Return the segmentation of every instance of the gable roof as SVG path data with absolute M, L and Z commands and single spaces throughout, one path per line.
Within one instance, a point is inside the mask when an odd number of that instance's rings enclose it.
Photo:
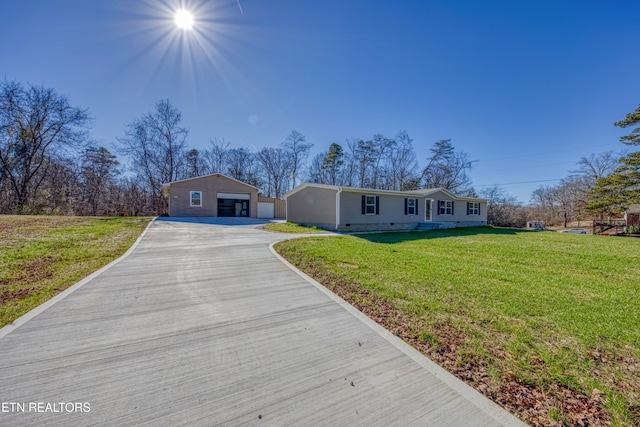
M 344 186 L 339 186 L 323 184 L 309 183 L 308 182 L 302 184 L 295 188 L 290 191 L 283 196 L 285 199 L 289 196 L 294 194 L 308 187 L 325 189 L 337 191 L 356 192 L 361 192 L 369 194 L 380 194 L 399 195 L 406 196 L 407 194 L 411 194 L 411 192 L 406 192 L 387 190 L 372 189 L 360 188 Z
M 236 179 L 220 173 L 212 173 L 214 174 L 203 175 L 195 177 L 174 181 L 167 183 L 162 183 L 163 192 L 169 189 L 172 184 L 176 183 L 180 183 L 188 181 L 200 179 L 214 177 L 219 177 L 227 179 L 243 185 L 250 188 L 261 192 L 258 188 Z
M 626 212 L 630 214 L 640 214 L 640 204 L 630 204 L 628 207 Z
M 304 183 L 290 191 L 283 196 L 285 199 L 290 196 L 306 188 L 320 188 L 337 191 L 353 192 L 370 194 L 375 195 L 393 195 L 405 197 L 425 197 L 438 192 L 441 192 L 455 200 L 461 200 L 482 202 L 486 202 L 487 199 L 463 197 L 458 197 L 447 190 L 443 188 L 435 188 L 406 191 L 400 191 L 362 188 L 353 187 L 311 183 Z

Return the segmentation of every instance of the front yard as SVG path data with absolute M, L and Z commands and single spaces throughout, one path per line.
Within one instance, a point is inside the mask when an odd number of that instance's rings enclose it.
M 278 243 L 275 249 L 291 262 L 456 375 L 531 425 L 640 425 L 640 239 L 519 231 L 486 227 L 428 232 L 373 234 L 297 239 Z
M 151 218 L 137 217 L 133 218 L 119 217 L 100 218 L 96 217 L 22 216 L 0 215 L 0 327 L 9 323 L 56 295 L 63 290 L 125 253 L 143 231 Z

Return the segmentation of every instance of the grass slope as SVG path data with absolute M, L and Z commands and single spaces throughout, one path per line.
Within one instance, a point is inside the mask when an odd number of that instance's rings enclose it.
M 303 226 L 298 224 L 289 222 L 279 223 L 272 222 L 264 226 L 264 229 L 272 231 L 280 232 L 285 233 L 326 233 L 326 231 L 318 228 L 314 226 L 310 227 Z
M 477 389 L 532 425 L 640 425 L 640 239 L 518 231 L 486 227 L 418 233 L 367 234 L 324 238 L 297 239 L 278 243 L 275 249 L 290 261 Z
M 84 217 L 24 216 L 0 215 L 0 327 L 6 325 L 108 263 L 122 255 L 135 241 L 151 219 L 142 217 L 130 218 L 122 217 L 106 218 Z

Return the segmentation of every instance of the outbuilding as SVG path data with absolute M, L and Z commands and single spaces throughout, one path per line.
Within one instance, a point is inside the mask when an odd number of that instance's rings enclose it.
M 169 215 L 177 217 L 250 217 L 254 218 L 258 217 L 258 197 L 259 189 L 243 182 L 219 173 L 207 175 L 162 184 L 164 196 L 168 198 Z
M 393 191 L 304 183 L 284 196 L 287 203 L 287 221 L 337 231 L 425 230 L 443 228 L 482 226 L 487 225 L 487 199 L 459 197 L 442 188 L 428 189 L 413 191 Z
M 640 227 L 640 204 L 631 204 L 627 209 L 624 215 L 625 222 L 627 230 L 631 227 Z

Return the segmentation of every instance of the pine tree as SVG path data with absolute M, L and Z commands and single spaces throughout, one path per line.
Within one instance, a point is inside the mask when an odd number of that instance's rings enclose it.
M 612 174 L 597 180 L 592 192 L 592 197 L 588 209 L 596 213 L 619 213 L 623 211 L 631 204 L 640 203 L 640 151 L 636 151 L 619 158 L 619 165 Z M 626 128 L 640 124 L 640 106 L 632 113 L 627 114 L 623 120 L 616 122 L 615 126 Z M 636 127 L 630 134 L 621 137 L 620 141 L 627 145 L 640 145 L 640 127 Z
M 339 171 L 343 163 L 343 157 L 344 155 L 342 147 L 336 143 L 332 143 L 330 146 L 326 156 L 323 160 L 322 169 L 328 173 L 330 177 L 330 181 L 332 185 L 336 185 L 336 178 Z

